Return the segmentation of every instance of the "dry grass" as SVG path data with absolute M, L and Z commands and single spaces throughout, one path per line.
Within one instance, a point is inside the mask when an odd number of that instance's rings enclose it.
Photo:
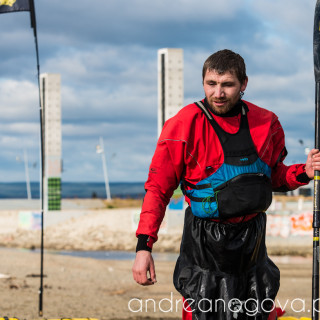
M 142 206 L 143 200 L 144 199 L 133 199 L 129 198 L 125 199 L 117 198 L 115 198 L 110 201 L 104 200 L 103 201 L 105 204 L 106 208 L 139 208 Z

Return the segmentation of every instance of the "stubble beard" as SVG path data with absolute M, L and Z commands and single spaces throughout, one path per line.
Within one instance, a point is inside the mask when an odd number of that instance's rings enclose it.
M 208 103 L 213 111 L 217 114 L 224 114 L 228 112 L 233 109 L 233 107 L 237 104 L 235 103 L 230 102 L 232 101 L 227 101 L 226 105 L 219 107 L 214 105 L 214 101 L 209 101 L 211 100 L 207 99 Z

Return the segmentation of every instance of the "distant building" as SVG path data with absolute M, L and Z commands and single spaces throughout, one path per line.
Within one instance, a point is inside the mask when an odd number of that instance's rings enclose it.
M 183 71 L 183 50 L 178 48 L 166 48 L 158 50 L 158 135 L 159 135 L 166 120 L 173 116 L 182 108 L 184 100 Z
M 61 81 L 60 74 L 52 74 L 46 73 L 40 75 L 41 104 L 43 108 L 44 154 L 45 159 L 44 164 L 45 173 L 44 190 L 45 209 L 50 210 L 61 210 L 61 173 L 62 169 L 61 150 L 62 137 L 61 130 L 61 94 L 60 85 Z

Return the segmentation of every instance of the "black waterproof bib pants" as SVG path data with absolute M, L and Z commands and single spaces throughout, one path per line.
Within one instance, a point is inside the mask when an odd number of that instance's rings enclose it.
M 220 223 L 206 219 L 199 218 L 193 215 L 190 208 L 186 209 L 184 228 L 179 257 L 177 261 L 174 273 L 174 284 L 176 288 L 188 302 L 193 311 L 193 319 L 202 320 L 241 320 L 245 319 L 264 320 L 268 318 L 269 311 L 273 310 L 273 303 L 279 288 L 280 271 L 268 257 L 265 244 L 266 214 L 261 212 L 254 218 L 244 223 L 230 224 Z

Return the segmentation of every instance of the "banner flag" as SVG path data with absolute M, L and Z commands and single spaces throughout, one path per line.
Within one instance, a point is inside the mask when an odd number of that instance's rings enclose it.
M 30 7 L 29 0 L 0 0 L 0 13 L 4 13 L 20 11 L 30 11 Z

